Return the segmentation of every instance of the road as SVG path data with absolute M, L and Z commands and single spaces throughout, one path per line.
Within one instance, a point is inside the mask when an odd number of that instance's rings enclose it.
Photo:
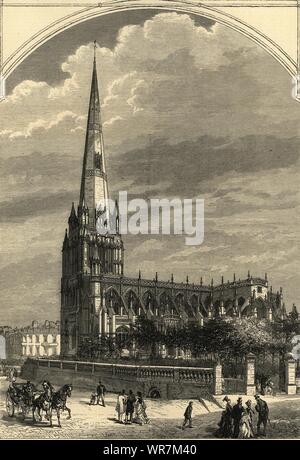
M 108 393 L 106 400 L 106 407 L 98 406 L 89 406 L 89 395 L 77 390 L 73 390 L 72 396 L 67 402 L 72 411 L 72 420 L 67 420 L 66 415 L 62 414 L 62 428 L 58 428 L 56 418 L 54 418 L 54 427 L 50 428 L 47 420 L 33 424 L 30 415 L 23 422 L 19 416 L 11 418 L 7 416 L 5 406 L 5 395 L 8 384 L 6 380 L 0 379 L 0 439 L 7 439 L 198 439 L 213 438 L 221 413 L 221 408 L 206 401 L 209 411 L 199 401 L 194 401 L 193 428 L 187 428 L 183 431 L 181 427 L 183 414 L 188 401 L 184 400 L 167 401 L 163 400 L 147 400 L 147 413 L 151 420 L 149 425 L 140 426 L 135 424 L 129 425 L 122 425 L 116 421 L 115 416 L 116 395 Z M 268 438 L 295 438 L 300 437 L 300 396 L 288 397 L 267 398 L 270 407 L 271 425 L 268 429 Z M 236 397 L 232 397 L 233 402 Z

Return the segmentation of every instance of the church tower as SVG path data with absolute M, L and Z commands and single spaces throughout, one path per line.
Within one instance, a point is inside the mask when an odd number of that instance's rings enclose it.
M 123 275 L 124 248 L 118 225 L 119 219 L 117 201 L 112 209 L 109 205 L 109 197 L 102 126 L 100 101 L 97 76 L 96 53 L 96 45 L 95 43 L 91 86 L 89 104 L 82 173 L 79 202 L 77 213 L 73 202 L 68 222 L 68 228 L 65 232 L 62 250 L 61 307 L 61 356 L 68 356 L 76 355 L 79 347 L 86 337 L 99 337 L 99 311 L 101 303 L 101 276 L 107 274 L 117 277 Z

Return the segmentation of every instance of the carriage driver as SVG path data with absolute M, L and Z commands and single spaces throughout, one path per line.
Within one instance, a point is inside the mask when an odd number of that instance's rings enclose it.
M 43 390 L 45 390 L 45 391 L 49 388 L 51 391 L 52 392 L 56 391 L 55 390 L 55 389 L 51 383 L 49 381 L 45 380 L 42 383 Z

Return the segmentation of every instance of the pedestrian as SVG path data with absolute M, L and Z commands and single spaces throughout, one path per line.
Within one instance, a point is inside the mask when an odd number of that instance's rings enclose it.
M 233 432 L 233 436 L 234 438 L 238 438 L 239 437 L 239 433 L 240 423 L 244 410 L 241 397 L 239 397 L 237 401 L 237 404 L 234 405 L 232 409 L 232 416 L 234 427 Z
M 102 383 L 100 379 L 96 390 L 97 398 L 97 405 L 99 405 L 101 399 L 101 403 L 104 408 L 105 406 L 105 399 L 106 389 L 104 385 Z
M 150 420 L 147 415 L 146 411 L 147 407 L 144 399 L 141 392 L 137 392 L 137 396 L 135 406 L 135 415 L 133 421 L 141 425 L 148 424 L 150 423 Z
M 246 401 L 246 408 L 245 408 L 240 421 L 238 438 L 243 439 L 253 438 L 254 436 L 253 428 L 252 423 L 252 417 L 254 413 L 254 412 L 251 407 L 251 400 Z
M 261 435 L 266 436 L 266 433 L 267 423 L 269 419 L 269 409 L 267 404 L 266 401 L 262 400 L 259 395 L 255 395 L 256 403 L 256 404 L 255 408 L 258 413 L 257 431 L 257 435 L 259 436 Z M 263 425 L 263 432 L 261 433 L 261 425 Z
M 188 428 L 192 428 L 192 419 L 193 403 L 194 402 L 190 401 L 184 413 L 184 419 L 182 427 L 183 431 L 188 423 Z
M 255 413 L 253 409 L 252 408 L 252 402 L 253 401 L 250 400 L 246 401 L 246 406 L 245 411 L 248 416 L 249 420 L 250 432 L 250 437 L 254 437 L 253 421 L 253 417 Z
M 232 425 L 232 409 L 231 401 L 228 397 L 228 396 L 223 397 L 223 402 L 226 402 L 225 410 L 222 413 L 221 419 L 218 425 L 219 425 L 218 436 L 226 438 L 231 438 L 233 434 Z
M 122 392 L 119 393 L 117 398 L 116 411 L 118 419 L 118 420 L 120 423 L 124 423 L 124 416 L 126 408 L 126 402 L 127 398 L 125 390 L 123 388 Z
M 136 398 L 132 390 L 129 390 L 129 393 L 126 402 L 125 422 L 125 423 L 132 424 L 132 421 L 134 410 L 136 399 Z

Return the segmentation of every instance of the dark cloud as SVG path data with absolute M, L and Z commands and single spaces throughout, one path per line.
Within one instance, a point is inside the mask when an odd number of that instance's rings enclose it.
M 0 203 L 0 222 L 9 222 L 14 223 L 19 222 L 23 222 L 30 218 L 37 216 L 46 215 L 70 208 L 71 201 L 74 201 L 74 193 L 62 191 L 49 194 L 47 190 L 44 194 L 43 190 L 39 190 L 36 194 L 29 194 L 25 197 L 19 197 Z
M 154 142 L 146 148 L 133 150 L 120 155 L 116 162 L 114 157 L 108 158 L 109 172 L 112 182 L 117 184 L 118 180 L 123 179 L 132 180 L 134 185 L 142 184 L 151 185 L 158 184 L 156 192 L 160 193 L 159 184 L 167 181 L 171 184 L 164 193 L 186 196 L 198 195 L 210 190 L 218 196 L 229 193 L 218 189 L 218 177 L 227 172 L 238 173 L 252 173 L 288 167 L 296 164 L 299 159 L 300 145 L 300 138 L 281 139 L 271 136 L 257 135 L 259 136 L 246 136 L 233 141 L 223 138 L 215 138 L 208 136 L 203 136 L 195 141 L 187 141 L 172 145 L 164 140 Z M 206 184 L 207 180 L 215 178 L 215 183 Z M 239 187 L 232 190 L 238 198 Z

